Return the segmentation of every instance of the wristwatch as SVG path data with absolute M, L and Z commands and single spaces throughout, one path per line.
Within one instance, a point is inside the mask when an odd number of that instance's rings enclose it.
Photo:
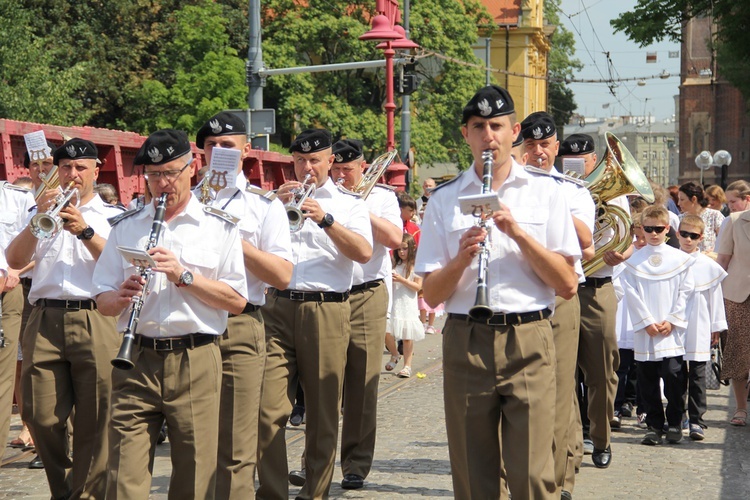
M 193 282 L 193 275 L 189 270 L 184 270 L 181 274 L 177 283 L 176 284 L 177 287 L 185 287 L 190 286 Z
M 95 234 L 95 233 L 94 229 L 90 226 L 88 226 L 76 237 L 80 240 L 91 240 Z
M 332 226 L 334 222 L 334 218 L 331 213 L 326 213 L 323 218 L 321 222 L 318 225 L 319 227 L 324 229 Z

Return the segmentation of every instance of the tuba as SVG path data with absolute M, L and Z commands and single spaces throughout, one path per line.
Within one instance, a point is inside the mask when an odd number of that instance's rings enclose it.
M 597 248 L 593 258 L 583 262 L 584 275 L 589 276 L 606 265 L 603 259 L 604 254 L 609 251 L 624 252 L 632 243 L 631 220 L 627 212 L 620 207 L 607 204 L 612 200 L 624 195 L 639 195 L 651 204 L 654 200 L 654 195 L 648 180 L 632 155 L 617 137 L 607 131 L 605 135 L 607 149 L 602 159 L 596 167 L 585 179 L 589 191 L 596 205 L 596 219 L 593 239 Z M 614 233 L 611 239 L 601 246 L 610 229 Z
M 69 205 L 74 197 L 78 199 L 78 190 L 74 187 L 75 181 L 70 181 L 65 190 L 56 197 L 52 206 L 48 212 L 38 213 L 32 217 L 29 225 L 31 233 L 38 239 L 48 239 L 54 237 L 62 228 L 66 221 L 59 214 L 60 211 Z
M 366 199 L 378 181 L 384 174 L 387 169 L 394 160 L 397 154 L 396 149 L 383 154 L 378 157 L 370 164 L 357 185 L 350 190 L 344 188 L 340 181 L 337 181 L 339 189 L 347 193 L 358 197 L 363 200 Z
M 311 181 L 311 174 L 307 174 L 302 183 L 302 185 L 291 191 L 292 197 L 291 201 L 285 206 L 289 222 L 290 232 L 296 232 L 301 230 L 304 224 L 305 218 L 304 214 L 301 209 L 301 206 L 308 197 L 314 196 L 316 189 L 315 183 Z

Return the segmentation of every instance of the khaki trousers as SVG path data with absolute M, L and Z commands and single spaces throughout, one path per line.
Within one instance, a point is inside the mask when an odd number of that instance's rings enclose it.
M 576 472 L 581 466 L 584 453 L 583 444 L 582 423 L 580 413 L 580 409 L 577 395 L 573 394 L 573 404 L 571 412 L 570 425 L 569 429 L 565 478 L 563 486 L 563 490 L 567 491 L 572 493 L 574 489 Z
M 578 364 L 584 375 L 584 381 L 588 388 L 588 414 L 590 422 L 590 436 L 596 449 L 603 449 L 610 445 L 610 422 L 614 416 L 614 404 L 618 382 L 616 371 L 619 365 L 619 352 L 616 339 L 616 317 L 617 301 L 612 283 L 608 283 L 600 287 L 579 287 L 579 296 L 581 311 L 581 325 L 578 356 Z
M 488 499 L 500 497 L 500 476 L 501 458 L 506 471 L 508 487 L 514 500 L 556 498 L 556 489 L 552 449 L 553 439 L 555 388 L 555 350 L 549 321 L 538 321 L 517 326 L 497 327 L 448 318 L 443 336 L 444 397 L 447 433 L 455 499 Z
M 376 287 L 352 293 L 350 297 L 351 311 L 351 335 L 347 350 L 343 392 L 343 419 L 341 443 L 341 466 L 343 474 L 355 474 L 366 478 L 372 466 L 376 437 L 377 413 L 377 395 L 385 336 L 388 301 L 386 285 L 382 283 Z
M 7 445 L 12 409 L 16 366 L 24 303 L 24 299 L 22 286 L 20 284 L 11 290 L 2 294 L 2 327 L 5 339 L 5 347 L 0 349 L 0 442 L 3 448 Z
M 134 347 L 132 356 L 135 367 L 131 370 L 114 369 L 112 379 L 112 417 L 109 429 L 110 448 L 107 469 L 108 474 L 107 499 L 149 499 L 154 455 L 159 432 L 166 419 L 171 452 L 172 474 L 169 486 L 168 499 L 214 499 L 219 420 L 219 397 L 221 385 L 221 357 L 218 346 L 213 342 L 199 347 L 166 351 Z
M 259 311 L 229 317 L 227 330 L 219 341 L 222 363 L 222 379 L 219 418 L 219 443 L 217 460 L 216 499 L 246 499 L 253 498 L 255 494 L 254 480 L 257 458 L 258 420 L 263 373 L 265 366 L 266 351 L 263 318 Z
M 555 311 L 551 319 L 556 358 L 556 368 L 555 372 L 556 388 L 554 436 L 554 447 L 555 481 L 557 486 L 562 489 L 565 482 L 569 441 L 575 436 L 569 433 L 573 401 L 575 394 L 575 378 L 580 320 L 580 308 L 578 297 L 574 296 L 571 300 L 566 300 L 560 297 L 556 297 Z
M 103 498 L 106 486 L 107 430 L 110 415 L 111 361 L 118 351 L 118 339 L 114 318 L 106 317 L 95 310 L 70 310 L 37 306 L 33 308 L 23 339 L 22 385 L 23 397 L 22 418 L 29 424 L 37 452 L 44 464 L 52 498 Z M 73 437 L 74 461 L 69 458 L 66 431 L 67 421 L 74 408 L 73 427 L 78 430 Z
M 255 497 L 262 499 L 288 499 L 288 469 L 285 436 L 285 427 L 291 411 L 298 381 L 302 384 L 305 394 L 306 431 L 305 435 L 306 481 L 297 499 L 327 498 L 335 465 L 342 386 L 346 361 L 346 352 L 349 340 L 351 311 L 349 302 L 304 302 L 268 295 L 263 311 L 265 321 L 267 358 L 261 398 L 258 447 L 258 473 L 260 484 Z

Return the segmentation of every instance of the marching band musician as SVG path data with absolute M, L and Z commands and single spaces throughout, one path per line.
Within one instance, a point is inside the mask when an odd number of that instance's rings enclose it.
M 444 301 L 449 314 L 444 331 L 444 391 L 447 432 L 455 498 L 500 498 L 501 454 L 512 499 L 555 498 L 556 488 L 552 455 L 555 390 L 555 355 L 549 316 L 557 295 L 570 299 L 578 286 L 574 263 L 581 255 L 568 205 L 554 179 L 523 168 L 510 157 L 511 146 L 520 129 L 510 94 L 504 89 L 495 85 L 481 88 L 464 107 L 461 132 L 473 155 L 474 164 L 459 176 L 433 190 L 425 215 L 415 271 L 424 273 L 424 299 L 432 307 Z M 475 226 L 476 217 L 460 213 L 458 197 L 482 193 L 483 151 L 492 150 L 492 191 L 499 195 L 501 209 L 492 213 L 488 230 Z M 467 315 L 477 295 L 477 258 L 483 240 L 489 249 L 487 272 L 489 306 L 495 314 L 483 323 Z
M 173 471 L 168 493 L 174 498 L 214 498 L 221 375 L 221 357 L 217 343 L 227 326 L 227 311 L 240 315 L 248 302 L 239 232 L 229 215 L 202 205 L 190 190 L 190 181 L 196 169 L 192 162 L 190 142 L 183 131 L 161 130 L 149 135 L 133 161 L 144 166 L 144 174 L 155 201 L 164 193 L 168 193 L 160 241 L 148 252 L 155 262 L 150 291 L 143 292 L 144 280 L 131 263 L 125 261 L 118 251 L 118 246 L 144 249 L 155 217 L 155 203 L 126 213 L 113 222 L 109 241 L 97 265 L 94 286 L 97 303 L 103 314 L 119 317 L 119 326 L 123 327 L 128 321 L 128 308 L 134 295 L 145 294 L 134 342 L 132 370 L 115 369 L 112 378 L 112 414 L 109 430 L 109 448 L 107 498 L 149 498 L 152 459 L 163 420 L 167 420 Z
M 580 307 L 577 294 L 569 300 L 556 296 L 554 314 L 551 319 L 556 356 L 555 442 L 554 455 L 555 479 L 563 498 L 571 498 L 575 479 L 574 467 L 568 471 L 568 456 L 574 456 L 577 421 L 574 414 L 575 387 L 580 319 Z M 595 205 L 589 191 L 584 187 L 583 183 L 562 175 L 555 169 L 554 164 L 559 146 L 554 118 L 546 112 L 534 112 L 521 122 L 524 152 L 528 154 L 527 163 L 550 173 L 557 180 L 563 195 L 568 203 L 582 255 L 588 259 L 594 255 L 592 234 L 594 229 Z M 580 259 L 575 262 L 580 282 L 585 280 Z
M 616 372 L 620 361 L 615 329 L 616 325 L 617 300 L 612 282 L 613 267 L 627 260 L 632 254 L 634 248 L 632 244 L 623 252 L 607 251 L 602 258 L 606 265 L 589 275 L 579 288 L 580 314 L 581 318 L 578 354 L 578 365 L 584 376 L 584 382 L 588 389 L 588 416 L 590 423 L 589 434 L 594 446 L 592 461 L 597 468 L 607 468 L 611 462 L 612 453 L 610 442 L 611 432 L 610 423 L 614 418 L 614 404 L 618 383 Z M 566 138 L 561 145 L 561 156 L 584 158 L 584 178 L 596 168 L 596 158 L 593 139 L 584 133 Z M 623 195 L 606 202 L 622 208 L 629 216 L 630 212 L 627 196 Z M 608 229 L 596 243 L 596 248 L 600 248 L 610 242 L 615 235 L 613 229 Z
M 347 350 L 344 380 L 341 466 L 344 478 L 341 484 L 343 489 L 357 489 L 362 487 L 372 465 L 376 435 L 377 411 L 377 393 L 388 312 L 391 265 L 389 250 L 400 245 L 402 238 L 402 224 L 398 201 L 393 191 L 387 187 L 375 186 L 365 200 L 372 228 L 373 246 L 373 257 L 365 264 L 355 263 L 353 284 L 349 300 L 351 305 L 351 335 Z M 334 163 L 330 173 L 333 180 L 343 179 L 342 186 L 350 190 L 359 184 L 362 179 L 365 165 L 361 140 L 343 139 L 333 144 Z
M 33 195 L 26 189 L 15 186 L 4 180 L 0 185 L 0 250 L 4 271 L 1 303 L 2 321 L 5 342 L 4 347 L 0 347 L 0 433 L 1 443 L 6 443 L 10 425 L 18 346 L 22 325 L 22 316 L 25 299 L 20 279 L 23 270 L 9 269 L 5 260 L 5 250 L 10 242 L 25 226 L 31 207 L 35 204 Z
M 249 184 L 243 173 L 241 158 L 237 166 L 236 185 L 226 187 L 217 192 L 211 204 L 239 218 L 238 225 L 242 242 L 249 301 L 241 315 L 230 314 L 227 330 L 219 341 L 223 371 L 219 425 L 219 442 L 217 466 L 216 498 L 232 498 L 245 499 L 253 497 L 257 450 L 258 417 L 265 359 L 265 332 L 260 307 L 264 305 L 266 284 L 281 290 L 287 287 L 292 276 L 291 243 L 287 216 L 283 205 L 273 193 Z M 221 112 L 207 121 L 197 133 L 196 145 L 204 150 L 209 166 L 214 148 L 228 148 L 241 150 L 243 159 L 251 150 L 251 144 L 247 141 L 245 123 L 230 112 Z
M 263 311 L 267 341 L 267 357 L 260 408 L 258 471 L 260 484 L 256 497 L 266 499 L 288 499 L 288 470 L 284 429 L 292 408 L 292 400 L 297 381 L 301 381 L 305 394 L 306 410 L 306 482 L 297 498 L 320 498 L 328 495 L 334 469 L 344 368 L 351 329 L 349 293 L 352 283 L 354 262 L 367 263 L 373 253 L 371 223 L 365 202 L 340 191 L 328 175 L 333 162 L 330 133 L 323 129 L 308 129 L 299 134 L 290 147 L 297 180 L 308 179 L 316 188 L 314 195 L 310 196 L 297 207 L 304 212 L 303 226 L 291 235 L 294 270 L 288 291 L 270 288 Z M 280 187 L 277 195 L 288 204 L 303 183 L 287 182 Z
M 58 212 L 63 221 L 62 230 L 47 239 L 36 239 L 28 224 L 9 245 L 6 256 L 11 267 L 19 269 L 34 261 L 29 301 L 34 306 L 23 336 L 22 388 L 23 392 L 22 418 L 29 423 L 36 450 L 44 464 L 52 498 L 103 498 L 106 486 L 107 426 L 109 419 L 109 397 L 111 386 L 111 360 L 117 351 L 117 335 L 114 321 L 98 311 L 92 295 L 92 280 L 94 269 L 110 230 L 107 218 L 123 212 L 120 208 L 106 205 L 92 189 L 99 172 L 97 147 L 88 140 L 74 138 L 62 145 L 53 155 L 61 187 L 72 184 L 77 191 L 74 201 Z M 61 193 L 49 188 L 38 200 L 37 213 L 47 212 Z M 74 408 L 73 428 L 82 430 L 74 433 L 73 444 L 75 455 L 71 465 L 65 424 Z

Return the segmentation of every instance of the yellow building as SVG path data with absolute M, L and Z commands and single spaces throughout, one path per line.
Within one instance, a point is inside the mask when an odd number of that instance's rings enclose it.
M 547 111 L 547 61 L 550 48 L 550 36 L 554 30 L 554 26 L 545 26 L 543 0 L 480 0 L 494 20 L 496 27 L 489 44 L 490 65 L 494 69 L 509 72 L 505 73 L 492 72 L 492 81 L 506 88 L 512 94 L 519 121 L 534 111 Z M 475 49 L 477 56 L 484 61 L 486 57 L 485 38 L 480 38 Z

